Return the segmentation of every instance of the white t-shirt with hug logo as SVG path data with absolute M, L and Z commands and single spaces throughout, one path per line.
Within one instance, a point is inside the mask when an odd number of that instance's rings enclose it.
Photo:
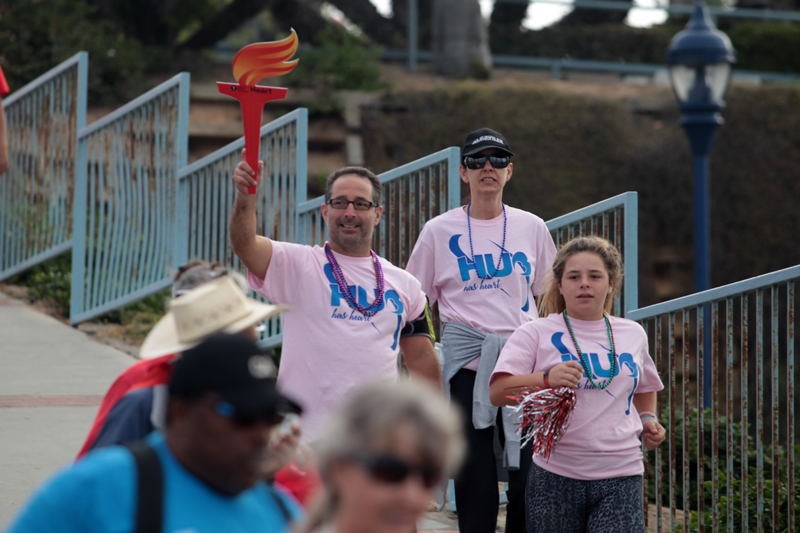
M 304 440 L 316 439 L 331 411 L 338 407 L 353 389 L 373 380 L 395 381 L 398 377 L 397 361 L 400 333 L 407 321 L 416 319 L 424 312 L 425 296 L 417 279 L 380 257 L 385 281 L 384 303 L 373 317 L 367 317 L 350 308 L 339 287 L 323 248 L 273 241 L 273 253 L 265 279 L 261 280 L 248 271 L 249 286 L 272 303 L 290 305 L 292 310 L 282 314 L 283 343 L 277 384 L 282 392 L 299 402 L 305 408 L 300 421 Z M 367 306 L 375 302 L 377 285 L 372 257 L 349 257 L 333 252 L 352 294 L 357 295 L 359 305 Z

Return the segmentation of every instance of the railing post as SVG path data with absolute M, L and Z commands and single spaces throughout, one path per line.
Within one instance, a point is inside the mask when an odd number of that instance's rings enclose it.
M 417 70 L 418 54 L 418 0 L 408 0 L 408 26 L 407 31 L 408 63 L 409 71 L 413 72 Z
M 85 277 L 86 226 L 88 169 L 87 144 L 81 139 L 80 132 L 86 125 L 86 120 L 88 85 L 88 52 L 80 52 L 78 62 L 78 99 L 76 129 L 76 157 L 73 196 L 72 245 L 71 272 L 70 316 L 74 317 L 83 310 L 86 278 Z M 77 324 L 71 319 L 71 325 Z
M 448 205 L 446 210 L 453 209 L 461 205 L 461 185 L 462 181 L 460 175 L 459 169 L 460 163 L 460 149 L 456 147 L 450 147 L 448 157 Z
M 186 181 L 178 178 L 180 171 L 187 165 L 188 155 L 188 133 L 190 90 L 190 73 L 183 71 L 179 82 L 178 99 L 178 128 L 176 138 L 176 165 L 175 174 L 177 181 L 175 189 L 176 197 L 175 202 L 176 208 L 173 213 L 174 219 L 173 227 L 175 232 L 174 240 L 175 244 L 174 265 L 176 271 L 179 266 L 188 262 L 189 244 L 188 240 L 187 199 L 187 190 Z
M 627 317 L 628 313 L 638 308 L 638 193 L 634 192 L 627 192 L 625 200 L 624 225 L 624 258 L 626 270 L 624 280 L 624 313 Z
M 307 168 L 308 146 L 308 108 L 299 108 L 297 120 L 297 138 L 296 155 L 297 159 L 296 168 L 297 176 L 295 204 L 295 242 L 302 244 L 306 244 L 306 216 L 301 216 L 298 211 L 298 207 L 307 200 Z

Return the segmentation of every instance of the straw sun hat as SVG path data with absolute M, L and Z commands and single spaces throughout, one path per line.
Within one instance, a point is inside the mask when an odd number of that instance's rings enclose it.
M 223 277 L 204 284 L 172 301 L 169 312 L 155 325 L 143 343 L 139 355 L 141 359 L 151 359 L 160 356 L 184 351 L 196 345 L 214 333 L 237 333 L 250 326 L 288 310 L 287 306 L 268 305 L 246 297 L 236 283 L 228 277 Z

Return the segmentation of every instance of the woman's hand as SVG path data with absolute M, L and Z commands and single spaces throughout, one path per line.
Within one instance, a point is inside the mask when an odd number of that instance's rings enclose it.
M 576 388 L 584 372 L 582 366 L 577 361 L 568 361 L 557 365 L 550 369 L 548 377 L 549 385 L 552 388 L 567 387 Z
M 643 429 L 641 434 L 642 440 L 647 450 L 652 450 L 660 446 L 665 439 L 666 432 L 664 427 L 662 426 L 656 421 L 652 419 L 642 421 Z

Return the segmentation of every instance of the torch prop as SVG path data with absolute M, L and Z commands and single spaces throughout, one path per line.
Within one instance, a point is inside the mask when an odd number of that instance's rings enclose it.
M 260 146 L 260 131 L 263 108 L 266 102 L 286 98 L 287 88 L 260 86 L 255 84 L 265 77 L 278 76 L 290 72 L 296 65 L 299 60 L 287 61 L 296 52 L 298 45 L 297 33 L 292 29 L 289 37 L 281 41 L 251 44 L 241 49 L 233 59 L 233 72 L 238 84 L 217 82 L 219 92 L 240 100 L 244 129 L 246 160 L 256 173 L 255 180 L 259 179 L 257 174 Z M 248 187 L 248 194 L 256 194 L 258 186 Z

